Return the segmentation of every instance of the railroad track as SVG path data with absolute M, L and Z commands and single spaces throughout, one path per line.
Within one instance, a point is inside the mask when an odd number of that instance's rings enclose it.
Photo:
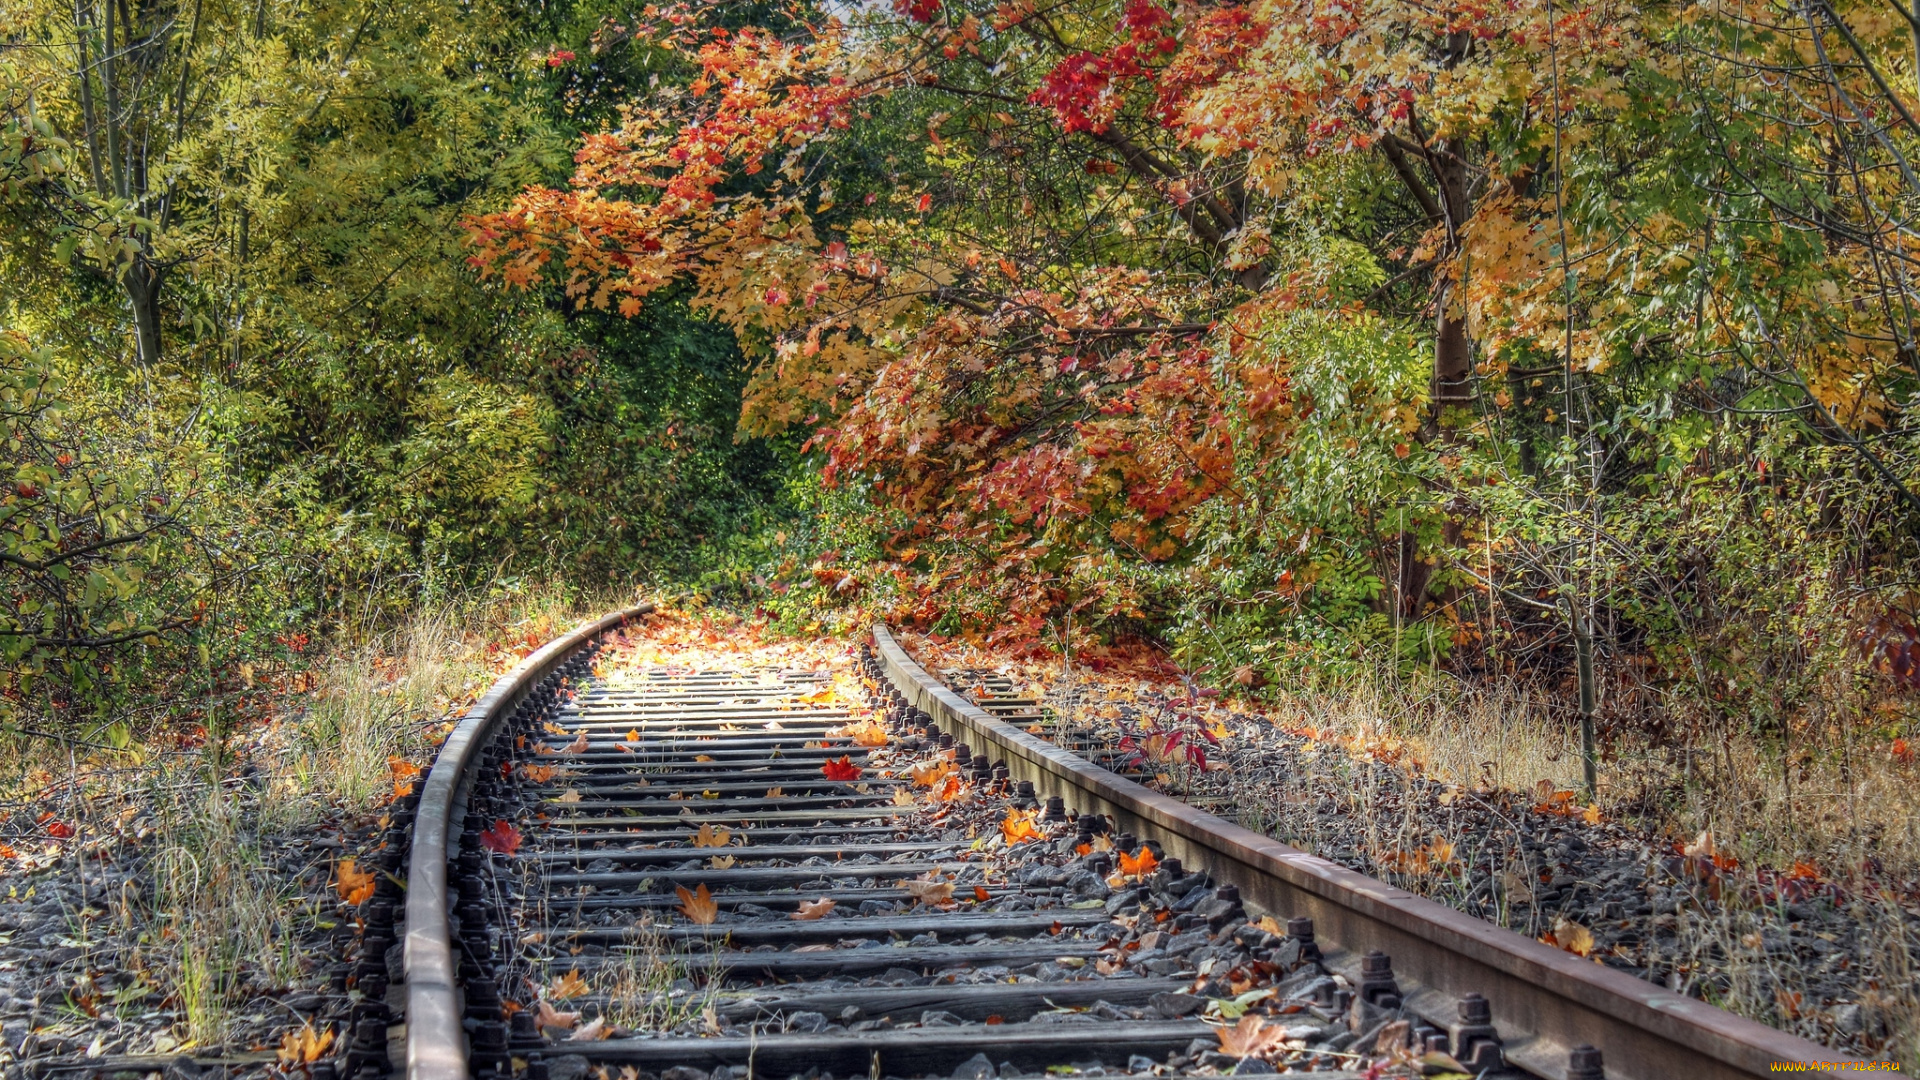
M 475 706 L 450 737 L 416 799 L 395 811 L 394 829 L 411 840 L 404 911 L 386 893 L 370 902 L 348 1053 L 333 1074 L 368 1080 L 387 1072 L 387 1041 L 403 1011 L 408 1080 L 517 1075 L 527 1080 L 956 1076 L 1318 1074 L 1325 1077 L 1438 1072 L 1575 1079 L 1766 1076 L 1769 1061 L 1820 1061 L 1831 1052 L 1519 937 L 1264 838 L 1133 783 L 1022 730 L 1035 704 L 990 687 L 983 709 L 927 675 L 880 626 L 856 659 L 860 683 L 815 670 L 647 668 L 619 662 L 618 636 L 644 606 L 578 629 L 530 657 Z M 403 929 L 404 965 L 378 962 Z

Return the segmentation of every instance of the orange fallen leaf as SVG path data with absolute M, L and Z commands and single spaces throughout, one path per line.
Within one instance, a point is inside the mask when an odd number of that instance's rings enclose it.
M 1138 850 L 1137 854 L 1130 854 L 1124 851 L 1118 853 L 1119 873 L 1129 877 L 1141 877 L 1154 871 L 1159 865 L 1151 849 L 1143 845 Z
M 765 798 L 770 799 L 776 799 L 784 797 L 784 793 L 783 788 L 779 786 L 768 788 Z
M 589 992 L 590 987 L 580 974 L 576 967 L 557 979 L 545 988 L 544 999 L 565 1000 L 583 995 Z
M 1026 841 L 1041 839 L 1044 833 L 1036 826 L 1040 812 L 1037 808 L 1033 810 L 1022 810 L 1018 808 L 1010 808 L 1000 827 L 1005 841 L 1009 846 Z
M 545 783 L 553 779 L 560 771 L 556 766 L 529 764 L 520 765 L 520 772 L 524 779 L 537 783 Z
M 729 843 L 732 837 L 732 831 L 724 827 L 717 827 L 709 823 L 703 823 L 700 828 L 692 837 L 693 846 L 702 848 L 723 847 Z
M 827 779 L 838 782 L 847 782 L 859 780 L 863 772 L 860 766 L 852 764 L 849 756 L 844 755 L 837 761 L 829 760 L 824 763 L 822 771 Z
M 704 754 L 695 755 L 695 761 L 698 762 L 709 763 L 715 761 L 712 756 Z
M 888 744 L 889 737 L 883 724 L 875 720 L 870 719 L 857 723 L 851 723 L 828 731 L 829 736 L 850 738 L 857 746 L 868 747 L 880 747 Z
M 626 741 L 636 743 L 641 742 L 641 733 L 636 729 L 630 729 L 626 737 Z
M 912 785 L 917 787 L 934 788 L 952 774 L 957 772 L 953 762 L 941 759 L 931 761 L 911 766 L 909 770 L 909 778 Z
M 816 901 L 808 902 L 803 900 L 798 906 L 798 910 L 789 918 L 796 921 L 808 921 L 821 919 L 835 908 L 835 901 L 824 897 Z
M 973 892 L 976 902 L 985 902 L 989 900 L 990 896 L 989 892 L 982 886 L 977 885 L 973 887 Z
M 377 874 L 359 869 L 354 858 L 342 859 L 336 869 L 336 890 L 343 901 L 353 906 L 359 906 L 373 895 L 377 882 Z
M 587 731 L 583 729 L 579 733 L 577 738 L 562 748 L 559 752 L 570 754 L 582 753 L 587 751 L 590 745 Z
M 697 891 L 690 892 L 681 886 L 676 886 L 676 892 L 680 900 L 679 910 L 691 921 L 700 925 L 710 925 L 716 921 L 718 912 L 717 904 L 712 898 L 706 885 L 703 883 L 698 886 Z
M 279 1063 L 284 1067 L 315 1062 L 324 1056 L 334 1040 L 334 1031 L 330 1028 L 317 1031 L 309 1021 L 299 1029 L 287 1033 L 276 1053 Z

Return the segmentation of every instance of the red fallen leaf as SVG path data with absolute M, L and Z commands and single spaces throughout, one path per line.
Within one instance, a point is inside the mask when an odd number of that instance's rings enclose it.
M 45 828 L 49 836 L 58 839 L 67 839 L 76 835 L 73 827 L 56 819 L 46 821 Z
M 523 840 L 522 834 L 507 820 L 499 819 L 491 829 L 483 830 L 480 835 L 482 845 L 492 851 L 511 856 L 516 853 Z
M 976 902 L 985 902 L 989 899 L 990 895 L 987 890 L 983 887 L 977 885 L 972 888 Z
M 855 781 L 861 778 L 863 771 L 860 767 L 851 763 L 850 756 L 843 755 L 839 760 L 828 760 L 823 764 L 822 771 L 827 779 L 838 782 Z

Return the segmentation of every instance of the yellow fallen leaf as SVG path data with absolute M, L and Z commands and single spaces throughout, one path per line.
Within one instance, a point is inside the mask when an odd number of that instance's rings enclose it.
M 569 788 L 559 795 L 556 800 L 557 802 L 570 804 L 580 802 L 582 798 L 581 794 L 578 790 Z
M 714 856 L 709 858 L 709 864 L 711 868 L 721 870 L 730 869 L 736 864 L 736 856 L 730 854 L 723 856 Z
M 732 836 L 732 831 L 725 827 L 717 827 L 710 823 L 703 823 L 692 838 L 692 842 L 695 847 L 706 847 L 710 848 L 727 846 Z

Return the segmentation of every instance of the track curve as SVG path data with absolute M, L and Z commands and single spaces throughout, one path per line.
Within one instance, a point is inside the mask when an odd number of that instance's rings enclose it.
M 522 1076 L 527 1080 L 849 1076 L 1192 1075 L 1307 1069 L 1329 1078 L 1372 1067 L 1407 1076 L 1451 1066 L 1472 1075 L 1699 1079 L 1767 1074 L 1769 1061 L 1821 1061 L 1829 1051 L 1469 918 L 1182 805 L 1037 739 L 939 684 L 879 625 L 855 662 L 860 682 L 818 671 L 649 669 L 594 661 L 611 636 L 652 610 L 644 604 L 577 628 L 525 660 L 466 714 L 395 828 L 410 833 L 402 993 L 390 993 L 367 955 L 346 1075 L 371 1080 L 386 1064 L 374 1046 L 403 1006 L 408 1080 Z

